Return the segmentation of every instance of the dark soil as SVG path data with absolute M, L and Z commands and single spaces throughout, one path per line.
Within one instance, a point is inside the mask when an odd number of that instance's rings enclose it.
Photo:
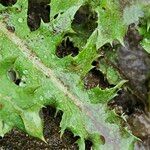
M 102 72 L 100 72 L 96 67 L 91 70 L 89 72 L 84 79 L 84 85 L 87 90 L 93 88 L 97 86 L 102 87 L 100 88 L 104 89 L 108 87 L 110 87 L 110 86 L 107 80 L 104 76 Z
M 129 82 L 124 90 L 120 91 L 118 97 L 109 102 L 108 106 L 112 109 L 115 109 L 118 114 L 120 115 L 124 113 L 126 117 L 129 127 L 134 135 L 140 138 L 142 141 L 137 142 L 135 145 L 135 150 L 150 150 L 150 114 L 147 107 L 148 105 L 147 99 L 148 100 L 147 94 L 149 91 L 148 85 L 150 85 L 149 80 L 150 61 L 150 57 L 139 44 L 142 38 L 135 29 L 135 26 L 130 26 L 127 34 L 125 38 L 125 47 L 119 45 L 119 47 L 114 44 L 118 55 L 118 59 L 114 64 L 121 74 L 123 78 L 129 80 Z M 55 109 L 51 107 L 46 107 L 48 108 L 42 110 L 44 121 L 44 136 L 47 142 L 47 144 L 35 138 L 31 137 L 16 129 L 7 134 L 6 134 L 4 138 L 0 140 L 0 149 L 9 150 L 32 149 L 41 150 L 41 149 L 45 150 L 49 149 L 56 150 L 77 150 L 78 148 L 77 144 L 75 143 L 78 138 L 74 137 L 72 133 L 67 130 L 61 139 L 59 131 L 60 131 L 59 124 L 61 120 L 62 113 L 58 113 L 57 117 L 54 117 Z M 50 21 L 49 17 L 50 13 L 50 8 L 49 4 L 50 0 L 29 0 L 28 13 L 27 23 L 31 31 L 35 31 L 40 27 L 41 19 L 46 23 Z M 88 34 L 87 37 L 89 36 L 97 25 L 96 22 L 97 17 L 94 12 L 93 14 L 88 6 L 82 6 L 75 16 L 75 20 L 73 21 L 73 25 L 75 32 L 78 28 L 79 30 L 78 25 L 82 27 L 87 29 Z M 90 71 L 84 79 L 85 88 L 90 89 L 97 86 L 104 88 L 112 86 L 108 82 L 104 75 L 98 70 L 98 61 L 94 61 L 93 64 L 96 67 Z M 69 38 L 69 33 L 68 37 L 64 37 L 64 39 L 57 48 L 56 54 L 60 59 L 68 55 L 76 56 L 78 53 L 78 48 L 74 46 L 73 42 Z M 6 6 L 10 6 L 16 3 L 16 0 L 0 0 L 0 3 Z M 90 149 L 91 145 L 91 141 L 86 141 L 86 150 Z M 8 27 L 8 30 L 15 32 L 12 28 Z M 110 48 L 104 45 L 103 49 L 108 49 Z M 94 24 L 94 28 L 91 28 L 90 24 Z M 14 81 L 16 81 L 16 77 Z M 89 12 L 91 13 L 84 13 Z
M 72 23 L 72 26 L 73 30 L 79 34 L 81 34 L 79 33 L 83 30 L 87 31 L 86 32 L 87 35 L 88 33 L 89 37 L 98 25 L 97 22 L 98 17 L 97 19 L 97 13 L 93 11 L 89 5 L 84 5 L 83 7 L 82 5 L 76 13 L 74 17 L 74 19 Z M 78 30 L 81 29 L 81 31 Z
M 129 80 L 130 86 L 134 91 L 135 95 L 137 95 L 141 100 L 146 101 L 147 97 L 148 88 L 150 71 L 150 57 L 143 48 L 139 44 L 143 37 L 139 36 L 138 32 L 135 28 L 134 26 L 130 26 L 126 37 L 125 38 L 125 47 L 120 47 L 118 50 L 118 65 L 120 69 L 126 78 Z
M 127 115 L 126 120 L 127 118 L 128 125 L 133 134 L 141 139 L 143 141 L 135 143 L 135 149 L 138 150 L 149 150 L 150 148 L 150 115 L 148 107 L 149 107 L 148 98 L 150 75 L 149 77 L 150 71 L 150 57 L 143 48 L 139 44 L 143 37 L 139 36 L 139 35 L 137 30 L 135 29 L 134 25 L 131 25 L 128 30 L 127 34 L 125 38 L 125 47 L 121 46 L 119 46 L 117 50 L 118 56 L 117 67 L 123 78 L 129 80 L 128 84 L 127 85 L 128 88 L 126 88 L 118 93 L 120 95 L 113 100 L 109 102 L 109 106 L 113 109 L 115 109 L 118 114 L 120 115 L 124 113 Z
M 107 56 L 106 51 L 110 51 L 114 48 L 116 49 L 118 57 L 115 62 L 110 62 L 107 58 L 107 63 L 117 69 L 123 78 L 130 81 L 126 84 L 126 88 L 119 92 L 117 97 L 112 100 L 107 104 L 110 109 L 115 109 L 116 113 L 119 115 L 125 114 L 128 126 L 132 132 L 135 136 L 140 138 L 142 141 L 135 143 L 135 150 L 150 150 L 150 114 L 148 109 L 149 105 L 148 102 L 148 98 L 150 75 L 149 77 L 150 71 L 150 57 L 143 48 L 139 44 L 142 39 L 139 35 L 137 30 L 135 29 L 134 25 L 131 25 L 128 30 L 127 34 L 124 40 L 126 46 L 124 47 L 115 42 L 112 48 L 111 45 L 107 44 L 100 49 L 101 53 L 103 53 L 103 56 L 97 60 L 92 63 L 96 67 L 90 71 L 84 79 L 85 87 L 88 89 L 98 86 L 102 88 L 110 87 L 110 86 L 106 78 L 98 69 L 100 67 L 99 60 Z
M 77 150 L 78 148 L 77 144 L 75 143 L 78 138 L 77 137 L 73 137 L 73 135 L 71 132 L 67 131 L 66 131 L 62 137 L 61 139 L 60 136 L 60 129 L 59 125 L 61 120 L 62 115 L 61 111 L 56 117 L 54 117 L 56 110 L 52 107 L 48 107 L 44 109 L 43 108 L 42 112 L 44 120 L 44 136 L 47 143 L 45 143 L 38 139 L 31 137 L 28 135 L 22 132 L 15 129 L 9 133 L 5 135 L 6 136 L 2 139 L 0 139 L 0 149 L 7 150 L 42 150 Z
M 70 41 L 69 37 L 65 37 L 65 39 L 57 46 L 56 51 L 56 56 L 59 56 L 57 57 L 62 58 L 66 56 L 71 55 L 73 57 L 77 56 L 79 52 L 79 49 L 76 47 L 74 45 L 72 41 Z
M 29 27 L 31 31 L 35 31 L 36 30 L 40 27 L 41 21 L 42 19 L 44 23 L 46 23 L 50 22 L 50 7 L 49 2 L 50 4 L 50 0 L 28 0 L 28 11 L 27 15 L 28 13 L 27 21 L 28 27 Z
M 0 3 L 5 6 L 10 6 L 14 5 L 17 1 L 18 0 L 0 0 Z

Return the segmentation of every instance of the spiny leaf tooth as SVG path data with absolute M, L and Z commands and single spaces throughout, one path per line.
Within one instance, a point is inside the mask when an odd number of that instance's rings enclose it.
M 94 101 L 91 102 L 94 103 L 105 103 L 112 99 L 113 98 L 117 96 L 117 91 L 119 91 L 123 84 L 127 82 L 127 80 L 122 80 L 122 81 L 115 86 L 116 87 L 110 88 L 106 88 L 105 90 L 99 89 L 101 88 L 96 87 L 90 90 L 89 93 L 91 97 L 94 97 Z
M 125 45 L 123 37 L 122 38 L 118 38 L 118 40 L 121 44 L 121 45 L 125 47 Z
M 126 115 L 124 112 L 122 115 L 121 113 L 121 118 L 126 122 L 127 122 Z
M 56 111 L 54 116 L 56 119 L 58 112 L 61 110 L 59 108 L 56 108 Z
M 76 31 L 71 28 L 70 27 L 69 33 L 74 34 L 78 34 Z
M 111 40 L 110 43 L 111 47 L 113 47 L 113 40 Z
M 4 136 L 3 127 L 3 122 L 4 121 L 0 120 L 0 136 L 3 137 Z
M 89 71 L 94 68 L 96 67 L 94 66 L 91 65 L 91 66 L 88 71 Z M 98 57 L 97 56 L 97 58 L 98 58 Z
M 20 115 L 23 121 L 25 128 L 29 135 L 30 134 L 32 136 L 36 137 L 44 141 L 45 141 L 43 134 L 43 124 L 41 119 L 39 115 L 39 111 L 36 109 L 34 110 L 22 111 L 22 113 Z
M 62 129 L 61 127 L 60 133 L 60 137 L 61 139 L 66 129 Z
M 0 137 L 2 137 L 2 139 L 7 132 L 8 132 L 13 128 L 0 119 Z
M 47 144 L 48 144 L 43 135 L 40 139 Z
M 62 117 L 62 119 L 60 123 L 61 130 L 60 131 L 60 136 L 61 138 L 67 128 L 68 126 L 67 127 L 68 119 L 68 118 L 65 112 L 64 113 Z
M 84 138 L 81 138 L 81 137 L 75 142 L 78 144 L 79 148 L 79 150 L 85 150 L 85 142 Z
M 129 81 L 127 80 L 123 80 L 119 82 L 118 85 L 115 86 L 116 89 L 120 89 L 122 86 L 123 85 L 127 82 Z
M 128 126 L 124 127 L 124 130 L 131 135 L 131 136 L 134 140 L 135 141 L 136 140 L 142 142 L 142 140 L 134 135 L 131 130 L 130 130 Z
M 88 40 L 87 43 L 83 49 L 78 55 L 75 59 L 77 66 L 77 68 L 78 66 L 81 74 L 81 76 L 85 76 L 86 74 L 92 67 L 91 63 L 95 60 L 98 56 L 99 55 L 97 50 L 96 47 L 97 35 L 97 31 L 94 31 L 93 33 Z

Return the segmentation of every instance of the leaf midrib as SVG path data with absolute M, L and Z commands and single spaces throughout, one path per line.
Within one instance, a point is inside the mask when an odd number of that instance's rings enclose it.
M 57 77 L 51 68 L 47 67 L 34 52 L 30 49 L 25 41 L 18 37 L 15 33 L 9 32 L 6 28 L 5 23 L 1 22 L 0 23 L 0 31 L 14 44 L 15 44 L 25 57 L 32 63 L 34 67 L 42 73 L 51 80 L 52 83 L 67 97 L 78 107 L 80 111 L 86 115 L 94 124 L 94 126 L 96 129 L 94 132 L 96 131 L 99 132 L 105 136 L 108 143 L 114 143 L 114 146 L 116 141 L 111 138 L 108 133 L 110 132 L 110 129 L 108 127 L 108 132 L 104 132 L 103 128 L 104 129 L 105 128 L 103 124 L 98 120 L 97 121 L 97 116 L 95 116 L 96 110 L 92 108 L 96 108 L 99 107 L 99 105 L 97 105 L 97 107 L 93 104 L 80 101 L 80 99 L 74 95 L 69 91 L 67 87 L 65 87 L 62 81 L 58 78 Z M 87 129 L 86 130 L 90 130 L 88 129 Z M 86 131 L 88 132 L 90 131 Z
M 44 64 L 43 63 L 36 55 L 32 50 L 28 48 L 27 44 L 14 33 L 8 31 L 6 28 L 4 23 L 0 22 L 0 30 L 11 42 L 15 44 L 25 57 L 31 62 L 32 62 L 33 66 L 38 70 L 43 73 L 46 77 L 50 78 L 50 79 L 59 90 L 61 91 L 74 102 L 75 105 L 82 109 L 83 107 L 83 103 L 75 96 L 68 90 L 69 89 L 65 87 L 60 80 L 60 79 L 57 78 L 54 73 L 53 70 L 52 70 Z

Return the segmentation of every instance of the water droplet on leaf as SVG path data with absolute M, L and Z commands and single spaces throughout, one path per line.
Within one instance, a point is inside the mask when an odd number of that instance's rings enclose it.
M 24 21 L 22 20 L 24 19 L 20 18 L 19 17 L 18 22 L 22 23 Z

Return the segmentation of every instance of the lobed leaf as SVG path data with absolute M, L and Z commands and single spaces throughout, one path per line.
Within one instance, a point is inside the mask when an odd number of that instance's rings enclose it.
M 70 0 L 65 3 L 61 1 L 51 1 L 51 22 L 47 24 L 42 23 L 40 28 L 34 32 L 31 33 L 26 23 L 27 11 L 27 1 L 25 0 L 24 1 L 20 1 L 11 8 L 6 9 L 0 5 L 0 47 L 1 45 L 0 54 L 0 109 L 0 135 L 2 136 L 11 129 L 15 127 L 27 132 L 31 135 L 44 140 L 42 125 L 42 121 L 39 116 L 39 112 L 42 107 L 48 105 L 54 105 L 57 109 L 63 111 L 63 116 L 60 125 L 62 135 L 66 129 L 71 130 L 75 136 L 79 136 L 80 138 L 77 142 L 80 149 L 85 149 L 85 140 L 88 139 L 92 141 L 93 145 L 93 149 L 130 149 L 135 141 L 135 137 L 125 130 L 121 125 L 121 118 L 116 115 L 114 111 L 109 110 L 107 106 L 107 102 L 116 96 L 118 91 L 124 83 L 126 81 L 117 81 L 114 79 L 112 70 L 107 75 L 112 83 L 118 83 L 115 87 L 102 90 L 103 89 L 97 87 L 87 91 L 84 87 L 82 79 L 92 67 L 91 63 L 100 55 L 97 52 L 100 47 L 109 42 L 110 43 L 117 39 L 123 44 L 123 38 L 127 30 L 127 26 L 123 20 L 123 10 L 119 7 L 120 5 L 119 1 L 115 0 L 107 1 L 109 0 L 95 1 L 92 2 L 79 0 L 79 1 Z M 61 42 L 63 40 L 66 33 L 73 33 L 71 24 L 76 13 L 79 8 L 87 3 L 98 13 L 98 26 L 93 32 L 85 44 L 80 50 L 79 55 L 74 58 L 70 56 L 65 57 L 61 59 L 55 55 L 57 47 Z M 15 70 L 19 75 L 24 83 L 17 85 L 12 81 L 8 75 L 8 73 L 11 69 Z M 15 27 L 15 33 L 10 32 L 7 27 Z M 55 20 L 54 18 L 58 13 L 58 17 Z M 102 136 L 105 140 L 105 143 L 102 139 Z

